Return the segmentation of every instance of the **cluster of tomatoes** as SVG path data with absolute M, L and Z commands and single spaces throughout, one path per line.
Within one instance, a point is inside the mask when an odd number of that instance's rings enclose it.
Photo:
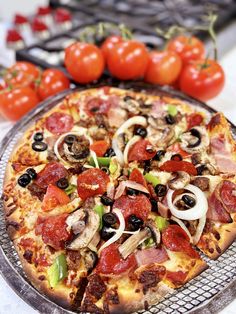
M 9 120 L 16 121 L 33 108 L 41 101 L 59 92 L 69 88 L 70 82 L 64 73 L 56 69 L 48 69 L 43 71 L 33 64 L 28 62 L 16 62 L 13 66 L 4 71 L 3 76 L 3 80 L 0 86 L 0 114 Z
M 223 70 L 219 64 L 214 60 L 206 59 L 205 52 L 205 48 L 203 42 L 194 36 L 186 36 L 182 35 L 168 41 L 165 51 L 148 51 L 147 47 L 141 42 L 134 40 L 125 40 L 120 36 L 111 36 L 106 39 L 100 47 L 87 43 L 77 42 L 65 49 L 65 66 L 75 81 L 82 83 L 87 83 L 99 79 L 103 72 L 106 65 L 112 76 L 122 80 L 131 80 L 143 78 L 148 83 L 164 85 L 171 85 L 194 97 L 204 101 L 208 100 L 216 96 L 223 88 L 225 79 Z
M 203 42 L 193 36 L 186 37 L 182 35 L 170 40 L 167 44 L 166 49 L 162 51 L 149 51 L 143 43 L 136 40 L 125 40 L 121 36 L 115 35 L 107 38 L 100 47 L 90 43 L 78 42 L 74 43 L 65 49 L 65 65 L 67 70 L 75 81 L 81 84 L 86 84 L 99 79 L 103 73 L 106 66 L 112 76 L 121 80 L 128 80 L 143 79 L 149 83 L 163 85 L 171 85 L 189 95 L 204 101 L 208 100 L 216 96 L 223 88 L 225 79 L 223 70 L 219 64 L 214 60 L 207 59 L 205 55 L 205 48 Z M 14 121 L 17 120 L 34 107 L 42 100 L 70 87 L 70 82 L 63 72 L 56 69 L 48 69 L 43 71 L 36 66 L 28 62 L 17 62 L 12 67 L 6 70 L 3 76 L 3 82 L 0 86 L 0 114 L 6 118 Z

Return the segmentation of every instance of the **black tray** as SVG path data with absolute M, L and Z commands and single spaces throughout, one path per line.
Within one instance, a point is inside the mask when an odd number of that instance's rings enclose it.
M 217 261 L 213 261 L 204 256 L 203 259 L 207 261 L 209 268 L 182 288 L 178 289 L 172 294 L 157 305 L 150 308 L 146 313 L 213 313 L 217 313 L 233 299 L 236 295 L 236 243 L 233 243 L 230 247 Z M 21 298 L 41 313 L 46 314 L 68 314 L 73 312 L 64 309 L 51 301 L 45 296 L 39 293 L 28 281 L 21 266 L 18 256 L 6 232 L 6 228 L 3 210 L 3 202 L 1 198 L 0 203 L 0 271 L 2 275 L 8 283 Z M 43 102 L 15 125 L 8 133 L 1 144 L 0 155 L 0 195 L 2 192 L 6 165 L 14 146 L 31 123 L 41 116 L 51 108 L 57 104 L 68 94 L 73 91 L 65 91 Z M 137 82 L 120 83 L 118 82 L 111 84 L 124 88 L 147 91 L 148 93 L 173 96 L 189 102 L 194 106 L 199 107 L 211 114 L 216 111 L 203 103 L 170 88 L 156 87 Z M 236 136 L 236 128 L 231 122 L 231 128 L 234 136 Z M 94 86 L 109 85 L 109 80 Z M 81 90 L 86 88 L 84 86 L 78 89 Z

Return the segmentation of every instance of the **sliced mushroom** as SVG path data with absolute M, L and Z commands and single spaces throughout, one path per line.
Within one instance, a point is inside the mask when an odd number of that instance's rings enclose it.
M 90 151 L 89 147 L 90 145 L 89 141 L 83 136 L 78 136 L 77 135 L 76 140 L 69 145 L 68 143 L 64 142 L 60 149 L 59 147 L 60 153 L 60 155 L 67 160 L 72 163 L 80 163 L 86 160 L 86 159 L 89 155 Z
M 80 250 L 80 253 L 83 258 L 85 266 L 88 271 L 92 270 L 95 266 L 97 262 L 98 258 L 96 253 L 93 251 L 87 248 Z
M 81 233 L 78 233 L 76 237 L 67 245 L 67 248 L 72 250 L 76 250 L 87 247 L 89 243 L 90 243 L 98 229 L 100 224 L 100 220 L 99 216 L 94 210 L 90 209 L 79 209 L 79 211 L 84 211 L 84 214 L 81 214 L 82 221 L 84 221 L 85 225 Z M 78 226 L 78 221 L 76 222 L 72 220 L 71 218 L 72 222 L 71 228 L 73 229 L 75 225 Z M 69 216 L 66 222 L 67 222 L 69 218 L 69 223 L 71 223 Z M 75 217 L 75 213 L 73 213 L 74 215 L 74 219 Z
M 134 234 L 131 236 L 122 244 L 120 246 L 118 249 L 120 253 L 124 259 L 128 257 L 131 253 L 133 253 L 138 246 L 140 244 L 148 238 L 151 237 L 151 232 L 149 228 L 147 227 L 144 228 L 144 229 L 139 232 Z
M 173 138 L 174 138 L 175 134 L 174 130 L 172 129 L 174 128 L 166 127 L 164 130 L 163 134 L 161 138 L 158 142 L 158 147 L 167 147 L 170 143 Z
M 161 237 L 159 229 L 158 230 L 155 223 L 152 219 L 148 219 L 146 224 L 149 228 L 151 232 L 151 235 L 156 245 L 159 245 L 161 240 Z
M 181 139 L 182 143 L 181 144 L 181 148 L 185 151 L 190 153 L 203 151 L 204 150 L 209 146 L 209 138 L 205 127 L 201 126 L 197 126 L 186 132 L 181 135 Z
M 82 209 L 78 209 L 68 216 L 66 220 L 66 223 L 75 235 L 80 234 L 85 228 L 87 219 L 88 219 L 88 212 Z
M 98 231 L 97 231 L 94 236 L 90 243 L 89 242 L 88 247 L 91 249 L 89 250 L 96 251 L 97 251 L 97 246 L 100 241 L 100 235 Z
M 176 176 L 168 182 L 168 184 L 169 188 L 174 190 L 183 189 L 188 183 L 189 185 L 190 179 L 190 175 L 186 172 L 182 171 L 178 171 L 177 173 L 176 171 Z
M 120 104 L 121 108 L 128 110 L 130 113 L 134 114 L 138 114 L 140 111 L 140 104 L 138 100 L 136 100 L 133 98 L 129 96 L 126 96 Z

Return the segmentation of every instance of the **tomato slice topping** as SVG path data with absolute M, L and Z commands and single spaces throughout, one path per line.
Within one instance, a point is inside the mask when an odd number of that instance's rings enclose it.
M 40 233 L 45 244 L 52 246 L 54 249 L 58 250 L 63 248 L 64 246 L 65 241 L 69 239 L 70 237 L 70 233 L 66 230 L 67 226 L 66 221 L 68 214 L 64 213 L 56 216 L 50 216 L 46 218 L 38 218 L 36 225 L 37 235 L 40 231 Z
M 90 145 L 90 149 L 94 151 L 98 157 L 103 157 L 109 147 L 109 143 L 107 141 L 103 140 L 98 140 L 100 141 L 95 141 L 94 143 Z
M 162 239 L 163 243 L 167 249 L 168 249 L 175 252 L 183 252 L 193 258 L 199 258 L 199 256 L 197 252 L 191 247 L 190 242 L 189 236 L 187 234 L 180 226 L 176 225 L 171 225 L 164 229 L 164 230 L 162 234 Z
M 129 178 L 130 180 L 140 184 L 147 188 L 148 188 L 146 181 L 144 177 L 140 171 L 136 168 L 134 168 L 131 173 Z
M 123 259 L 118 250 L 119 244 L 115 243 L 113 243 L 107 247 L 102 250 L 99 261 L 97 265 L 96 270 L 98 273 L 107 274 L 113 274 L 118 275 L 132 269 L 136 268 L 137 266 L 136 260 L 134 254 L 129 255 L 126 259 Z
M 78 194 L 80 198 L 84 200 L 89 197 L 97 195 L 100 195 L 105 193 L 107 189 L 107 184 L 108 184 L 110 180 L 108 175 L 103 171 L 99 169 L 90 169 L 82 173 L 78 176 L 77 185 Z
M 195 167 L 192 163 L 185 161 L 181 161 L 169 160 L 165 162 L 164 163 L 161 167 L 160 165 L 160 170 L 168 172 L 173 172 L 182 171 L 186 172 L 191 175 L 197 175 L 197 171 Z
M 44 189 L 46 189 L 47 188 L 49 184 L 54 184 L 60 179 L 68 176 L 68 173 L 65 167 L 61 164 L 57 162 L 50 162 L 45 166 L 43 170 L 42 170 L 37 174 L 37 178 L 35 181 L 36 184 L 40 187 Z
M 68 196 L 64 191 L 57 187 L 51 184 L 50 184 L 47 189 L 47 191 L 43 199 L 42 208 L 43 211 L 49 211 L 59 205 L 65 205 L 69 203 L 70 202 L 70 198 Z
M 74 123 L 73 119 L 71 115 L 60 112 L 54 112 L 56 113 L 52 113 L 49 117 L 48 116 L 45 123 L 47 130 L 54 134 L 58 134 L 57 135 L 65 133 L 70 131 L 73 127 Z
M 187 120 L 188 129 L 190 129 L 195 126 L 199 126 L 203 121 L 203 116 L 201 114 L 197 113 L 193 113 L 189 115 L 188 114 L 186 118 Z
M 167 270 L 166 274 L 166 278 L 170 280 L 171 282 L 175 284 L 180 285 L 184 283 L 187 277 L 188 273 L 188 272 L 179 271 L 173 272 L 174 271 L 169 271 Z
M 147 220 L 148 216 L 151 211 L 151 204 L 149 200 L 143 193 L 132 198 L 126 195 L 122 196 L 115 201 L 113 207 L 113 208 L 117 208 L 120 209 L 126 221 L 131 214 L 133 214 L 142 219 L 145 221 Z
M 85 106 L 86 108 L 86 112 L 91 116 L 98 114 L 106 114 L 109 110 L 112 104 L 110 100 L 109 99 L 105 100 L 100 98 L 93 98 L 89 100 L 88 101 Z
M 183 158 L 191 156 L 192 155 L 188 153 L 181 149 L 180 143 L 178 142 L 177 142 L 173 144 L 167 148 L 167 151 L 169 151 L 173 153 L 180 154 Z
M 148 160 L 154 157 L 156 153 L 156 151 L 152 151 L 152 145 L 148 140 L 142 139 L 138 141 L 130 148 L 128 156 L 128 160 L 129 162 L 131 161 L 138 160 L 136 161 Z

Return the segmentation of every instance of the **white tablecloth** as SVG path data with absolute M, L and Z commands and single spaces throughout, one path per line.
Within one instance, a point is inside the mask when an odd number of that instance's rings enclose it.
M 223 111 L 230 120 L 236 124 L 236 47 L 225 55 L 221 61 L 221 63 L 224 68 L 226 75 L 226 84 L 223 92 L 218 97 L 211 101 L 208 101 L 210 105 L 219 111 Z M 0 314 L 32 314 L 37 313 L 18 296 L 12 290 L 0 275 Z M 0 120 L 0 141 L 13 124 L 3 120 Z M 221 314 L 236 314 L 236 299 L 222 311 Z

